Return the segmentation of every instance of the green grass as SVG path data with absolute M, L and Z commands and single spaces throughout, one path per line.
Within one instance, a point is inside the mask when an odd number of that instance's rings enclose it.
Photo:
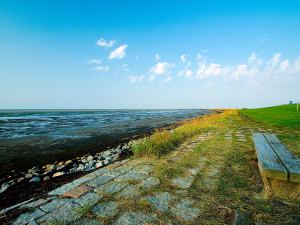
M 250 118 L 256 121 L 275 126 L 279 127 L 283 127 L 290 128 L 296 130 L 300 130 L 300 112 L 297 112 L 296 109 L 297 108 L 296 104 L 293 104 L 289 105 L 283 105 L 271 107 L 254 109 L 242 109 L 240 112 L 241 114 Z

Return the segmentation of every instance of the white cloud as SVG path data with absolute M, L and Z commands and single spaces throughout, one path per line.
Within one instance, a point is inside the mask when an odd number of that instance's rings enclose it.
M 98 59 L 91 59 L 86 62 L 89 64 L 101 64 L 102 62 L 102 60 Z
M 111 68 L 107 66 L 97 66 L 99 67 L 95 67 L 93 70 L 101 72 L 103 72 L 107 71 Z
M 168 76 L 167 78 L 162 81 L 165 82 L 167 83 L 173 80 L 173 77 L 172 76 Z
M 180 56 L 180 58 L 181 62 L 186 63 L 187 61 L 187 59 L 188 55 L 184 54 Z
M 178 76 L 182 76 L 190 78 L 194 77 L 193 76 L 193 71 L 190 69 L 186 69 L 182 70 L 178 72 Z
M 289 60 L 285 60 L 281 62 L 279 66 L 279 71 L 282 72 L 287 72 L 289 69 Z
M 128 77 L 129 81 L 133 83 L 138 82 L 140 82 L 144 80 L 144 76 L 143 75 L 139 76 L 136 76 L 132 75 Z
M 106 41 L 105 39 L 101 38 L 95 43 L 99 46 L 102 47 L 111 47 L 117 42 L 114 40 Z
M 161 59 L 160 55 L 158 54 L 155 55 L 155 60 L 158 61 L 162 60 Z
M 166 62 L 158 62 L 157 64 L 150 68 L 149 73 L 157 75 L 166 74 L 170 72 L 174 67 L 174 64 L 173 64 Z
M 125 45 L 120 45 L 119 47 L 114 50 L 110 52 L 110 54 L 108 58 L 111 59 L 117 58 L 121 59 L 125 57 L 126 55 L 126 50 L 128 46 L 129 45 L 123 44 Z
M 261 65 L 262 62 L 260 58 L 259 59 L 256 53 L 252 53 L 248 58 L 248 64 L 250 65 L 254 65 L 258 66 Z
M 201 78 L 213 76 L 217 76 L 223 74 L 221 73 L 225 71 L 225 67 L 224 69 L 221 65 L 222 64 L 212 63 L 207 64 L 203 61 L 202 61 L 198 63 L 198 67 L 196 72 L 196 76 L 199 78 Z

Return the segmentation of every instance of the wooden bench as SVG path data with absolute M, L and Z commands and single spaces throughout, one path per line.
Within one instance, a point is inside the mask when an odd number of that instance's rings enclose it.
M 285 199 L 290 199 L 300 201 L 300 160 L 296 156 L 286 149 L 286 148 L 275 135 L 271 134 L 261 133 L 253 133 L 253 139 L 254 143 L 258 160 L 258 164 L 262 177 L 264 185 L 264 193 L 267 198 L 273 196 Z

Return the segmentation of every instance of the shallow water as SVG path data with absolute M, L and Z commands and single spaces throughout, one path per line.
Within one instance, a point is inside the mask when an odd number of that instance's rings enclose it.
M 1 173 L 10 169 L 36 165 L 73 156 L 82 155 L 88 152 L 95 152 L 122 141 L 122 139 L 131 138 L 135 135 L 143 134 L 151 131 L 156 128 L 169 126 L 181 120 L 209 113 L 209 110 L 201 109 L 188 109 L 184 110 L 0 110 L 0 167 Z

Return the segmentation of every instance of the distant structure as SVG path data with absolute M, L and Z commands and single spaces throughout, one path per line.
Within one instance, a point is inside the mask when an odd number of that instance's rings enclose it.
M 293 101 L 289 101 L 289 104 L 293 104 Z

